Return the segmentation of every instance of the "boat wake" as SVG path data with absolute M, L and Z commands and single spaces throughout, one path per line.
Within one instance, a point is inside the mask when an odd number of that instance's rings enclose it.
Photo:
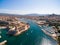
M 53 45 L 49 39 L 43 38 L 41 44 L 42 45 Z

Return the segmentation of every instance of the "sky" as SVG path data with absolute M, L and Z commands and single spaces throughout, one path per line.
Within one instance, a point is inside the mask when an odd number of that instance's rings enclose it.
M 32 13 L 43 14 L 50 14 L 55 13 L 56 14 L 60 14 L 60 0 L 0 0 L 0 13 L 4 13 L 17 14 L 28 14 Z

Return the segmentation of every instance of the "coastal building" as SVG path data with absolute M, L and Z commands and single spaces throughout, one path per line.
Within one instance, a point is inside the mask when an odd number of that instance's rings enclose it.
M 14 34 L 18 35 L 23 32 L 27 30 L 28 30 L 29 26 L 28 24 L 27 26 L 27 23 L 20 21 L 19 18 L 12 16 L 8 17 L 10 16 L 1 16 L 0 21 L 0 27 L 6 27 L 7 30 L 8 28 L 7 34 L 12 35 L 16 35 Z
M 42 26 L 43 25 L 48 26 L 49 25 L 47 21 L 45 20 L 36 20 L 38 21 L 34 21 L 39 25 Z
M 44 20 L 38 20 L 37 23 L 39 24 L 43 24 L 47 22 Z

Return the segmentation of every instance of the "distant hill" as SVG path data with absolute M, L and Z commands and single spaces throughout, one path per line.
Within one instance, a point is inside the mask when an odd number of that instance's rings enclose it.
M 50 17 L 53 16 L 51 17 L 56 16 L 60 16 L 60 15 L 54 14 L 27 14 L 23 15 L 17 14 L 10 14 L 4 13 L 0 13 L 0 16 L 46 16 Z
M 15 16 L 16 15 L 16 16 L 20 14 L 13 14 L 4 13 L 0 13 L 0 16 L 9 16 L 7 15 L 11 16 Z
M 28 14 L 22 15 L 16 14 L 12 14 L 0 13 L 0 16 L 11 16 L 21 18 L 34 19 L 39 20 L 37 19 L 42 19 L 55 20 L 60 20 L 60 15 L 54 14 Z
M 54 14 L 52 14 L 50 15 L 47 16 L 60 16 L 60 15 Z
M 45 16 L 50 14 L 26 14 L 24 15 L 31 16 Z

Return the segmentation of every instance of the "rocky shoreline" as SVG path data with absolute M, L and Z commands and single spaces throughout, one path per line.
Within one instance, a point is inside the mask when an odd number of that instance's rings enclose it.
M 5 29 L 7 27 L 3 26 L 0 26 L 0 29 Z
M 46 34 L 50 36 L 55 40 L 57 41 L 57 35 L 55 34 L 51 34 L 45 30 L 43 28 L 42 31 Z
M 31 26 L 27 23 L 20 21 L 19 18 L 16 17 L 12 18 L 9 17 L 9 18 L 5 20 L 2 18 L 2 20 L 0 20 L 0 29 L 6 29 L 7 31 L 8 36 L 9 35 L 13 35 L 16 36 L 29 29 L 30 27 Z
M 20 31 L 19 33 L 19 31 L 15 34 L 13 35 L 15 36 L 21 34 L 23 32 L 27 31 L 30 27 L 31 26 L 26 26 L 26 28 L 25 29 Z
M 49 27 L 49 23 L 48 25 L 45 21 L 34 21 L 39 25 L 37 26 L 41 27 L 41 30 L 46 34 L 50 36 L 55 40 L 57 41 L 57 36 L 55 32 L 56 32 L 56 28 L 53 27 L 55 26 L 50 26 L 53 28 L 49 30 L 50 29 L 46 29 Z M 46 26 L 45 27 L 45 28 L 42 27 Z
M 21 34 L 23 32 L 27 31 L 30 27 L 31 26 L 27 23 L 21 21 L 17 19 L 15 20 L 9 19 L 11 20 L 13 21 L 7 21 L 8 19 L 6 20 L 1 20 L 0 23 L 0 29 L 6 29 L 7 31 L 6 35 L 7 34 L 8 35 L 17 36 Z M 3 40 L 5 41 L 0 42 L 0 45 L 5 45 L 7 41 L 8 40 Z M 1 34 L 0 37 L 1 38 L 2 38 Z M 1 33 L 1 32 L 0 31 L 0 33 Z

